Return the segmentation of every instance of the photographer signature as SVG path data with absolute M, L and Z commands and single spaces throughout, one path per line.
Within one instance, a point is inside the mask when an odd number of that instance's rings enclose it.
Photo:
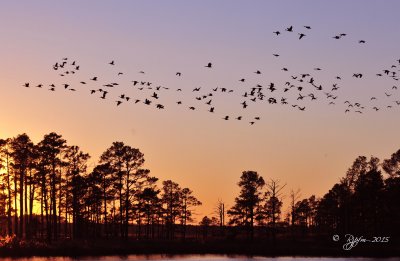
M 351 234 L 345 234 L 346 242 L 343 246 L 343 249 L 346 250 L 350 250 L 355 247 L 360 243 L 388 243 L 390 238 L 391 237 L 374 237 L 371 239 L 364 238 L 363 236 L 357 237 Z

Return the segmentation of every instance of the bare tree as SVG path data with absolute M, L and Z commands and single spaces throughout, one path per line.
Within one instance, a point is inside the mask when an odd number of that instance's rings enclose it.
M 214 213 L 215 213 L 217 217 L 219 222 L 219 226 L 222 228 L 224 225 L 225 227 L 225 203 L 220 199 L 219 198 L 215 208 Z

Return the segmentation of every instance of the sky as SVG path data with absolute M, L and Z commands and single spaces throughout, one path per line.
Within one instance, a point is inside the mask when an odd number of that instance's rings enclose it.
M 400 10 L 400 1 L 237 1 L 68 1 L 2 1 L 0 11 L 0 81 L 1 105 L 0 138 L 12 137 L 25 132 L 37 143 L 49 132 L 58 132 L 72 145 L 77 145 L 92 156 L 89 165 L 94 166 L 101 154 L 116 140 L 142 150 L 145 156 L 145 165 L 160 181 L 170 179 L 192 189 L 203 205 L 196 210 L 198 220 L 205 215 L 210 216 L 219 199 L 231 207 L 239 190 L 237 183 L 243 170 L 255 170 L 267 180 L 276 179 L 287 184 L 283 192 L 287 201 L 291 189 L 301 189 L 301 197 L 323 196 L 344 174 L 358 155 L 376 156 L 384 160 L 400 148 L 398 136 L 400 107 L 394 102 L 400 100 L 400 90 L 391 88 L 400 84 L 383 73 L 384 69 L 399 70 Z M 156 90 L 140 90 L 132 84 L 133 80 L 151 82 L 151 87 L 162 86 L 158 93 L 160 98 L 148 106 L 141 102 Z M 61 70 L 54 71 L 52 66 L 66 57 L 69 67 L 73 60 L 81 67 L 75 74 L 60 76 Z M 265 99 L 253 102 L 242 95 L 258 84 L 262 85 Z M 283 93 L 287 81 L 296 86 L 303 86 L 304 100 L 297 100 L 299 92 L 294 89 Z M 306 82 L 297 82 L 307 72 L 324 91 L 318 91 Z M 99 92 L 90 95 L 90 89 L 108 89 L 107 99 L 101 100 Z M 116 102 L 122 93 L 132 98 L 117 107 Z M 209 93 L 215 95 L 200 101 L 194 98 Z M 268 97 L 278 98 L 278 104 L 267 104 Z M 356 113 L 355 103 L 361 103 L 363 114 Z M 211 98 L 215 113 L 208 112 L 211 106 L 204 104 Z M 120 84 L 110 89 L 101 85 L 113 82 Z M 272 93 L 266 88 L 273 82 L 277 90 Z M 77 91 L 64 90 L 63 83 L 67 83 Z M 280 97 L 286 97 L 289 104 L 279 105 Z M 335 100 L 327 98 L 325 91 L 337 96 Z M 56 92 L 49 91 L 49 84 L 56 84 Z M 156 103 L 163 104 L 166 109 L 160 110 L 155 107 Z M 318 100 L 310 101 L 309 93 L 314 93 Z M 243 110 L 241 103 L 246 99 L 249 106 Z M 222 94 L 221 87 L 234 91 Z M 301 112 L 294 104 L 307 107 Z M 330 91 L 335 82 L 340 89 Z M 332 38 L 343 33 L 347 34 L 339 39 Z M 307 35 L 299 40 L 299 32 Z M 293 32 L 284 31 L 293 25 Z M 361 72 L 362 78 L 352 76 Z M 89 79 L 98 76 L 98 82 Z M 32 87 L 23 87 L 28 81 Z M 192 92 L 200 86 L 201 92 Z M 43 83 L 43 88 L 33 87 Z M 273 31 L 281 31 L 277 37 Z M 205 67 L 211 61 L 212 68 Z M 234 120 L 241 115 L 243 120 Z M 114 59 L 115 65 L 108 65 Z

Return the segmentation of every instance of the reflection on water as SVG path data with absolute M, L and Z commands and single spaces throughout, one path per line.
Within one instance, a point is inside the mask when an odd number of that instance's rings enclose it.
M 397 258 L 346 258 L 340 257 L 336 258 L 328 257 L 254 257 L 238 256 L 216 255 L 144 255 L 129 255 L 127 256 L 113 256 L 91 257 L 81 257 L 77 258 L 63 257 L 41 257 L 19 258 L 0 258 L 0 261 L 129 261 L 148 260 L 173 261 L 177 260 L 182 261 L 209 261 L 207 260 L 216 261 L 265 261 L 306 261 L 310 260 L 317 261 L 376 261 L 381 260 L 394 261 L 399 259 Z

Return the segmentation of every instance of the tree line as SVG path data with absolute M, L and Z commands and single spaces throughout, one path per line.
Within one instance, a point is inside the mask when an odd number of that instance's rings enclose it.
M 282 199 L 281 190 L 286 185 L 280 185 L 279 181 L 271 179 L 268 183 L 256 171 L 243 171 L 238 184 L 241 190 L 239 196 L 235 198 L 235 205 L 227 211 L 231 218 L 229 224 L 240 226 L 249 238 L 253 238 L 255 228 L 261 231 L 261 235 L 267 233 L 275 240 L 277 232 L 281 234 L 297 235 L 312 234 L 328 235 L 339 234 L 351 234 L 368 236 L 392 236 L 400 234 L 400 149 L 388 159 L 381 161 L 376 157 L 368 158 L 364 156 L 357 157 L 344 176 L 326 194 L 319 198 L 314 195 L 304 199 L 300 199 L 300 190 L 291 190 L 289 194 L 289 210 L 286 215 L 282 217 Z
M 150 238 L 173 238 L 175 229 L 178 224 L 185 231 L 188 222 L 192 222 L 194 206 L 202 205 L 189 188 L 183 188 L 177 183 L 170 180 L 163 181 L 161 189 L 157 187 L 158 178 L 151 176 L 149 170 L 144 168 L 144 155 L 139 149 L 126 145 L 122 142 L 115 142 L 103 152 L 96 166 L 89 172 L 88 167 L 89 154 L 84 152 L 77 146 L 70 146 L 61 135 L 53 132 L 45 135 L 41 141 L 35 145 L 26 133 L 10 138 L 0 140 L 0 234 L 5 235 L 14 235 L 22 239 L 42 238 L 50 242 L 61 238 L 104 237 L 116 237 L 127 238 L 130 233 L 130 224 L 136 223 L 136 236 Z
M 114 142 L 101 155 L 97 163 L 92 169 L 88 169 L 89 154 L 84 152 L 77 146 L 70 146 L 61 135 L 53 132 L 43 136 L 42 140 L 35 145 L 26 133 L 0 141 L 0 235 L 14 235 L 19 238 L 34 239 L 44 239 L 50 242 L 63 238 L 122 238 L 135 237 L 139 239 L 168 239 L 192 237 L 194 228 L 202 232 L 202 238 L 207 240 L 211 232 L 214 237 L 270 238 L 274 242 L 283 237 L 294 237 L 304 235 L 349 233 L 378 236 L 399 235 L 400 228 L 400 150 L 392 154 L 390 158 L 382 161 L 375 157 L 368 158 L 364 156 L 358 157 L 344 175 L 326 194 L 319 198 L 314 195 L 301 199 L 300 190 L 292 190 L 284 195 L 286 184 L 274 179 L 265 179 L 255 171 L 243 171 L 238 184 L 240 191 L 230 209 L 225 209 L 225 202 L 218 200 L 212 217 L 204 216 L 197 226 L 193 226 L 195 207 L 202 204 L 194 195 L 191 189 L 182 187 L 171 180 L 164 181 L 158 186 L 158 179 L 150 174 L 150 170 L 144 168 L 144 155 L 139 149 L 126 145 L 122 142 Z M 288 211 L 284 215 L 283 200 L 285 196 L 289 199 Z

